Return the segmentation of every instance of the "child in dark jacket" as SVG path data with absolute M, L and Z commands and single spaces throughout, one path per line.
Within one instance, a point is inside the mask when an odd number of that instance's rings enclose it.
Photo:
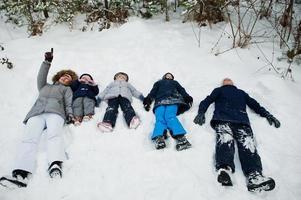
M 156 119 L 155 127 L 151 138 L 155 143 L 156 150 L 157 149 L 165 148 L 164 134 L 169 130 L 177 142 L 176 148 L 178 151 L 192 147 L 191 145 L 185 136 L 186 132 L 179 121 L 176 116 L 188 110 L 192 106 L 193 99 L 178 82 L 174 80 L 174 76 L 170 73 L 166 73 L 161 80 L 157 81 L 148 95 L 144 100 L 143 104 L 146 111 L 150 111 L 150 106 L 153 100 L 155 100 L 155 103 L 153 111 L 155 113 Z
M 140 119 L 136 114 L 131 104 L 132 100 L 132 96 L 133 96 L 143 101 L 144 97 L 142 93 L 135 89 L 128 81 L 129 78 L 127 74 L 123 72 L 119 72 L 114 75 L 114 81 L 108 85 L 104 91 L 98 95 L 100 100 L 107 100 L 108 106 L 102 122 L 99 122 L 97 125 L 99 129 L 103 132 L 111 132 L 115 126 L 118 113 L 118 109 L 120 105 L 123 112 L 125 120 L 127 124 L 130 129 L 136 129 L 140 124 Z
M 96 96 L 99 92 L 99 89 L 97 85 L 94 81 L 92 76 L 86 73 L 81 75 L 79 79 L 72 82 L 71 86 L 73 93 L 73 104 L 72 104 L 74 116 L 74 125 L 80 125 L 83 120 L 86 121 L 90 120 L 94 114 L 94 112 L 96 101 Z

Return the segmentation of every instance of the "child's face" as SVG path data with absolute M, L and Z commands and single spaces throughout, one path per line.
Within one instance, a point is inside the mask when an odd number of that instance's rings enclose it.
M 87 75 L 85 75 L 81 77 L 81 81 L 82 80 L 85 82 L 90 82 L 93 80 Z
M 126 81 L 126 79 L 127 79 L 125 75 L 121 74 L 119 74 L 116 78 L 116 80 L 122 81 Z
M 168 74 L 165 75 L 165 78 L 171 80 L 173 79 L 172 75 L 168 73 Z

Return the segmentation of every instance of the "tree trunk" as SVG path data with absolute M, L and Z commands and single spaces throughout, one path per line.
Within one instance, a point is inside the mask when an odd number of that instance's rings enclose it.
M 50 17 L 49 16 L 47 8 L 46 7 L 43 11 L 43 13 L 46 19 Z M 46 5 L 46 0 L 42 0 L 43 4 Z
M 104 0 L 105 10 L 105 16 L 108 20 L 108 15 L 109 5 L 108 0 Z
M 166 21 L 170 21 L 168 10 L 168 0 L 164 0 L 165 8 L 165 13 Z

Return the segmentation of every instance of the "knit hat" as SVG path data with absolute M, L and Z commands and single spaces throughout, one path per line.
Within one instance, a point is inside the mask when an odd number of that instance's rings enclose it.
M 165 74 L 164 75 L 162 78 L 162 79 L 166 79 L 166 75 L 169 74 L 172 76 L 172 80 L 174 80 L 174 77 L 172 73 L 168 72 Z
M 90 74 L 86 73 L 85 73 L 81 75 L 79 79 L 80 79 L 84 76 L 89 76 L 92 81 L 93 79 L 93 78 Z
M 119 72 L 114 75 L 114 80 L 116 80 L 117 76 L 120 75 L 124 75 L 126 78 L 127 83 L 129 79 L 129 78 L 127 74 L 123 72 Z

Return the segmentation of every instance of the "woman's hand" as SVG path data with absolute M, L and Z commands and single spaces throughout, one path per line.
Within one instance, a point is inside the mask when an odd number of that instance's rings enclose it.
M 53 49 L 52 47 L 50 52 L 46 52 L 45 55 L 45 61 L 47 61 L 51 63 L 53 59 Z

